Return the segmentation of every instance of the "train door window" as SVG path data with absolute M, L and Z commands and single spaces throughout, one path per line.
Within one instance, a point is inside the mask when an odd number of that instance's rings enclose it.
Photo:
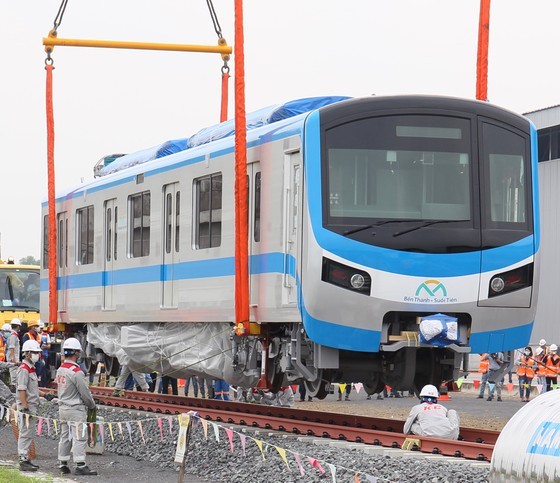
M 179 253 L 180 239 L 180 193 L 178 190 L 176 193 L 176 203 L 175 226 L 175 252 Z
M 67 267 L 68 236 L 68 221 L 65 213 L 58 213 L 58 225 L 57 242 L 58 240 L 57 255 L 58 263 L 60 268 Z
M 113 248 L 114 252 L 113 253 L 113 257 L 116 262 L 117 258 L 117 232 L 118 212 L 118 207 L 115 206 L 114 209 L 113 231 L 113 237 L 114 241 L 113 244 Z
M 129 196 L 129 217 L 130 237 L 129 256 L 134 258 L 139 257 L 148 256 L 150 251 L 150 191 L 144 192 Z
M 195 237 L 195 247 L 199 249 L 217 247 L 221 244 L 222 192 L 222 173 L 216 173 L 205 177 L 194 180 L 195 194 L 196 198 L 195 209 L 196 230 Z
M 172 225 L 173 221 L 172 212 L 173 205 L 172 207 L 173 198 L 171 193 L 167 193 L 165 203 L 165 223 L 166 227 L 165 234 L 165 250 L 167 254 L 171 253 L 172 233 Z
M 92 264 L 94 259 L 94 206 L 89 206 L 76 211 L 77 228 L 76 232 L 78 237 L 77 244 L 77 261 L 78 265 Z
M 255 173 L 254 196 L 254 229 L 253 227 L 254 235 L 254 242 L 260 242 L 260 224 L 261 202 L 261 172 Z
M 42 263 L 43 269 L 47 269 L 48 267 L 48 256 L 49 252 L 48 239 L 49 232 L 48 227 L 49 229 L 48 220 L 48 215 L 45 215 L 43 219 L 43 252 Z
M 113 232 L 112 234 L 113 226 L 113 221 L 112 219 L 113 215 L 113 211 L 111 206 L 107 206 L 106 202 L 105 219 L 105 223 L 106 231 L 105 235 L 106 241 L 105 240 L 106 248 L 106 261 L 111 261 L 113 252 L 112 248 L 113 238 Z

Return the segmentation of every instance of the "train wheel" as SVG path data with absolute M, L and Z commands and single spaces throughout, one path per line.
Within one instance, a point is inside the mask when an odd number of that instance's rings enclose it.
M 363 388 L 368 395 L 378 394 L 382 392 L 385 385 L 383 381 L 378 377 L 374 379 L 369 379 L 369 380 L 363 383 Z
M 313 397 L 322 400 L 327 396 L 329 392 L 328 390 L 330 382 L 323 378 L 323 371 L 319 369 L 317 377 L 314 381 L 304 381 L 307 393 L 307 396 Z
M 117 358 L 106 355 L 104 355 L 104 364 L 107 377 L 108 376 L 117 377 L 119 372 L 120 366 L 120 365 Z

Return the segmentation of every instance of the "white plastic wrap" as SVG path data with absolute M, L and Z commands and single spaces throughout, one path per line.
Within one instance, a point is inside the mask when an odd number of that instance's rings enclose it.
M 560 481 L 560 390 L 554 390 L 549 392 L 542 394 L 524 406 L 511 418 L 502 431 L 495 445 L 491 462 L 490 481 L 496 483 L 530 482 L 555 482 Z
M 444 331 L 443 323 L 437 319 L 425 319 L 421 321 L 419 329 L 422 334 L 427 341 L 429 341 Z
M 154 371 L 174 377 L 185 378 L 191 375 L 200 375 L 217 379 L 223 379 L 231 384 L 246 387 L 253 387 L 259 379 L 233 372 L 231 336 L 232 330 L 230 323 L 144 323 L 127 325 L 119 324 L 92 324 L 88 326 L 88 342 L 103 350 L 107 354 L 118 358 L 120 364 L 126 364 L 133 370 L 144 372 Z

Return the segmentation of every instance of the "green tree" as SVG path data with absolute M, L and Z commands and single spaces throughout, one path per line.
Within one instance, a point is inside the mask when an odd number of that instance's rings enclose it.
M 40 260 L 35 258 L 31 255 L 20 259 L 19 262 L 20 264 L 25 265 L 40 265 Z

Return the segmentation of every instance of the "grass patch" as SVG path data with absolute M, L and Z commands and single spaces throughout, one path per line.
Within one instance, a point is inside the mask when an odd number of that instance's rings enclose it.
M 35 477 L 31 476 L 33 473 L 28 473 L 30 476 L 27 476 L 21 473 L 19 470 L 12 467 L 0 466 L 0 483 L 25 483 L 46 482 L 53 481 L 52 477 L 40 478 Z

